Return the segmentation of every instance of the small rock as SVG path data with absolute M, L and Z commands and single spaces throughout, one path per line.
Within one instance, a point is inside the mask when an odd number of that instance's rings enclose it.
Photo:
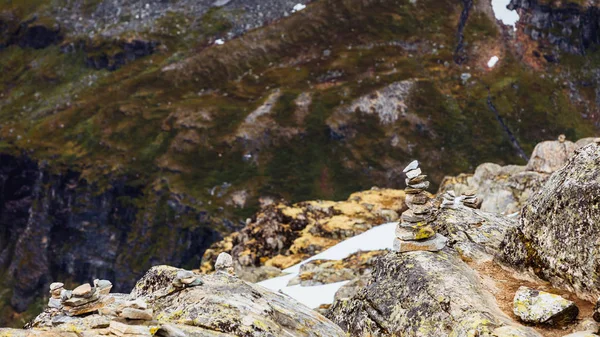
M 88 283 L 81 285 L 76 288 L 72 291 L 73 296 L 80 297 L 82 297 L 91 296 L 92 292 L 92 288 L 90 284 Z
M 416 168 L 416 169 L 406 172 L 406 175 L 408 179 L 410 179 L 418 177 L 422 172 L 420 168 Z
M 396 227 L 395 234 L 398 239 L 403 240 L 420 240 L 427 239 L 433 237 L 435 233 L 431 226 L 412 226 L 408 225 L 398 224 Z
M 50 292 L 52 292 L 56 290 L 60 289 L 64 287 L 64 283 L 59 282 L 55 282 L 55 283 L 50 284 Z
M 415 251 L 429 251 L 434 252 L 442 250 L 446 245 L 448 239 L 442 235 L 437 234 L 432 238 L 427 240 L 421 241 L 406 241 L 395 238 L 393 244 L 392 250 L 401 253 Z
M 224 272 L 229 274 L 233 274 L 233 259 L 231 255 L 227 253 L 223 252 L 218 255 L 215 265 L 215 270 L 218 272 Z
M 600 322 L 600 297 L 596 303 L 593 314 L 593 318 L 596 322 Z
M 128 308 L 124 308 L 121 312 L 120 316 L 124 318 L 135 320 L 152 320 L 153 310 L 151 309 L 146 309 L 144 310 L 140 309 Z
M 593 332 L 595 331 L 580 331 L 578 332 L 573 333 L 563 336 L 566 337 L 599 337 L 599 335 L 595 333 Z
M 50 298 L 48 303 L 48 307 L 51 308 L 61 309 L 63 306 L 60 299 L 54 298 Z
M 513 313 L 523 321 L 529 323 L 556 325 L 563 325 L 571 322 L 576 319 L 579 312 L 578 308 L 574 303 L 554 294 L 549 293 L 524 287 L 520 287 L 516 293 L 513 302 Z
M 182 280 L 180 279 L 185 279 L 193 277 L 195 277 L 195 274 L 191 271 L 185 270 L 181 270 L 177 272 L 176 277 L 177 279 Z
M 187 337 L 187 334 L 178 328 L 170 324 L 166 324 L 161 326 L 159 330 L 156 332 L 156 336 L 165 337 Z
M 577 326 L 572 330 L 579 331 L 593 331 L 597 332 L 600 331 L 600 324 L 593 320 L 588 318 L 583 320 L 577 324 Z
M 416 160 L 415 160 L 410 163 L 404 168 L 403 173 L 406 173 L 413 170 L 417 169 L 419 165 L 419 162 Z
M 196 276 L 191 276 L 193 277 L 183 278 L 179 280 L 182 284 L 187 285 L 191 284 L 196 280 Z
M 67 290 L 63 289 L 61 292 L 60 297 L 62 301 L 65 301 L 71 298 L 72 296 L 72 292 L 71 290 Z
M 140 309 L 144 310 L 148 308 L 147 302 L 140 298 L 137 299 L 132 301 L 128 301 L 124 303 L 124 306 L 127 307 L 136 309 Z
M 111 321 L 110 324 L 109 329 L 111 333 L 118 336 L 129 335 L 151 336 L 150 329 L 148 326 L 136 325 L 130 325 L 115 321 Z

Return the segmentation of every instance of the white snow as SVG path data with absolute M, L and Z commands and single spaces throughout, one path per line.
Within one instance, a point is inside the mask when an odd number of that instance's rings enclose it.
M 216 45 L 222 45 L 226 42 L 222 39 L 217 39 L 215 42 Z
M 487 64 L 489 68 L 493 68 L 497 63 L 499 60 L 498 56 L 493 56 L 488 62 Z
M 512 11 L 506 8 L 510 1 L 511 0 L 491 0 L 494 13 L 497 19 L 501 21 L 504 25 L 513 26 L 514 29 L 516 29 L 516 23 L 519 19 L 519 15 L 516 11 Z
M 306 8 L 306 5 L 299 3 L 297 4 L 293 7 L 292 12 L 293 13 L 300 11 Z
M 287 287 L 289 281 L 298 275 L 301 265 L 313 260 L 323 259 L 326 260 L 340 260 L 360 251 L 369 251 L 387 249 L 391 249 L 393 244 L 396 222 L 381 225 L 373 228 L 361 234 L 346 240 L 298 264 L 288 268 L 283 271 L 286 275 L 263 281 L 258 284 L 271 290 L 281 292 L 312 308 L 316 308 L 322 304 L 331 304 L 335 294 L 347 281 L 317 286 L 305 287 L 298 285 Z

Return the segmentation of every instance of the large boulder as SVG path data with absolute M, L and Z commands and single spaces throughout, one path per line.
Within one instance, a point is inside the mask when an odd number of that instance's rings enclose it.
M 584 298 L 595 301 L 600 294 L 600 213 L 600 143 L 594 142 L 581 149 L 563 168 L 553 174 L 542 189 L 532 196 L 522 211 L 519 225 L 509 231 L 502 244 L 502 256 L 505 261 L 516 266 L 530 267 L 540 276 L 558 286 L 564 286 L 575 291 Z
M 390 253 L 377 260 L 370 282 L 350 299 L 334 303 L 327 316 L 353 336 L 426 336 L 430 337 L 457 336 L 490 336 L 494 330 L 507 326 L 514 326 L 510 329 L 517 332 L 511 336 L 541 336 L 532 330 L 518 326 L 498 308 L 493 296 L 483 284 L 477 273 L 466 264 L 454 250 L 447 248 L 440 252 L 434 253 L 430 252 Z
M 512 165 L 502 166 L 492 163 L 485 163 L 478 166 L 472 175 L 466 174 L 462 174 L 456 177 L 446 177 L 440 187 L 440 193 L 449 190 L 454 190 L 458 195 L 468 190 L 475 190 L 478 196 L 482 201 L 481 210 L 488 212 L 511 214 L 519 211 L 531 194 L 537 190 L 547 178 L 547 174 L 526 170 L 526 166 L 520 166 Z
M 130 296 L 137 298 L 146 298 L 151 304 L 160 322 L 193 327 L 198 332 L 219 332 L 223 334 L 219 336 L 328 336 L 346 336 L 339 327 L 311 309 L 282 294 L 275 293 L 260 286 L 248 283 L 225 273 L 217 273 L 202 277 L 203 285 L 179 290 L 173 289 L 172 282 L 180 269 L 164 266 L 159 266 L 151 269 L 137 284 Z
M 569 158 L 573 155 L 578 146 L 574 143 L 569 141 L 546 141 L 537 144 L 527 165 L 527 170 L 543 173 L 552 173 L 564 166 Z

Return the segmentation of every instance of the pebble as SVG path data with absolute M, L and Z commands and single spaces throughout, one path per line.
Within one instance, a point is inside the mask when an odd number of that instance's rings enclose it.
M 404 168 L 403 173 L 408 173 L 406 172 L 411 171 L 417 169 L 418 169 L 419 163 L 417 160 L 415 160 L 410 163 Z

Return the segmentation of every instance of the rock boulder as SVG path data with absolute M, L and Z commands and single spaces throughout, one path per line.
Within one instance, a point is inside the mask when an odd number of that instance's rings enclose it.
M 563 286 L 576 291 L 580 296 L 594 302 L 600 294 L 600 276 L 599 272 L 600 247 L 600 144 L 594 142 L 580 149 L 576 155 L 561 169 L 553 174 L 542 189 L 533 195 L 522 211 L 519 225 L 509 231 L 502 244 L 502 257 L 508 263 L 525 268 L 530 267 L 540 276 L 558 286 Z

